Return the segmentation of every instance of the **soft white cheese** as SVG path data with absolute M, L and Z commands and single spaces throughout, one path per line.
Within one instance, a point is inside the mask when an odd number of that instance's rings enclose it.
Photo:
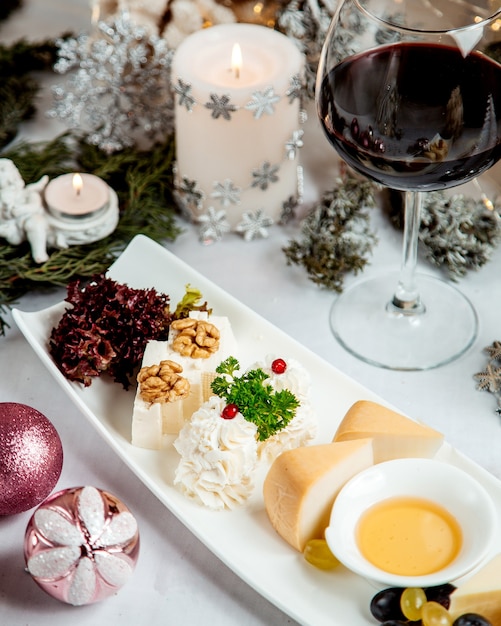
M 247 500 L 254 487 L 254 477 L 257 461 L 256 425 L 247 421 L 239 412 L 233 419 L 223 419 L 221 414 L 226 404 L 225 400 L 213 395 L 201 408 L 192 415 L 191 420 L 184 425 L 174 443 L 175 447 L 181 458 L 175 473 L 174 482 L 186 496 L 212 509 L 218 510 L 226 508 L 231 509 Z
M 171 347 L 179 332 L 171 331 L 168 342 L 148 341 L 143 358 L 142 367 L 158 364 L 164 360 L 174 361 L 183 367 L 181 375 L 189 381 L 190 392 L 187 398 L 172 402 L 154 403 L 146 402 L 141 396 L 139 386 L 136 392 L 133 409 L 131 440 L 133 445 L 149 449 L 162 449 L 164 435 L 177 434 L 185 422 L 212 394 L 210 385 L 215 375 L 215 369 L 221 362 L 230 356 L 237 356 L 237 345 L 228 318 L 215 316 L 207 318 L 207 314 L 195 313 L 190 316 L 196 319 L 208 319 L 220 332 L 219 349 L 208 358 L 195 358 L 183 356 Z

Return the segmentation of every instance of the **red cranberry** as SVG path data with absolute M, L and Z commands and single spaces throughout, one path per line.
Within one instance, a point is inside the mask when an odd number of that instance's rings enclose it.
M 239 411 L 238 408 L 236 404 L 229 404 L 224 407 L 224 408 L 220 416 L 224 419 L 234 419 Z
M 282 374 L 286 371 L 287 367 L 286 361 L 281 358 L 277 358 L 272 362 L 271 367 L 272 371 L 276 374 Z

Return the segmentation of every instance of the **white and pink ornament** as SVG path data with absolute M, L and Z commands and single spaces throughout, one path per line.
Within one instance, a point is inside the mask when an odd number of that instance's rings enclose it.
M 66 489 L 51 496 L 36 510 L 28 524 L 25 535 L 24 552 L 27 569 L 35 581 L 46 593 L 60 601 L 77 606 L 84 605 L 100 601 L 116 593 L 130 578 L 135 568 L 139 553 L 139 534 L 136 520 L 124 503 L 112 494 L 91 486 Z
M 50 420 L 37 410 L 27 405 L 14 402 L 1 402 L 0 407 L 0 515 L 8 515 L 17 514 L 30 509 L 39 504 L 52 492 L 60 476 L 63 462 L 63 451 L 61 441 L 57 432 Z

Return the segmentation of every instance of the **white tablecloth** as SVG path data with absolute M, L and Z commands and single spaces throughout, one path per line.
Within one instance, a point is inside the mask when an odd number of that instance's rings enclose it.
M 5 338 L 0 338 L 0 401 L 26 402 L 44 413 L 54 422 L 64 444 L 65 460 L 58 488 L 89 484 L 104 488 L 123 498 L 138 518 L 142 543 L 140 559 L 132 582 L 116 596 L 93 606 L 75 608 L 58 603 L 43 593 L 24 571 L 23 546 L 24 531 L 31 512 L 0 519 L 0 599 L 2 607 L 1 623 L 7 626 L 49 626 L 118 623 L 124 626 L 186 624 L 211 624 L 219 626 L 278 626 L 295 623 L 244 583 L 204 547 L 140 482 L 133 473 L 117 458 L 52 379 L 12 321 Z M 183 222 L 184 233 L 166 247 L 187 263 L 331 363 L 408 414 L 442 431 L 449 442 L 501 479 L 501 429 L 494 396 L 477 390 L 472 376 L 486 367 L 486 356 L 482 349 L 501 337 L 500 309 L 501 303 L 501 249 L 483 269 L 460 281 L 460 288 L 472 299 L 480 318 L 479 338 L 467 354 L 452 364 L 426 372 L 405 373 L 373 368 L 347 354 L 330 335 L 328 314 L 334 295 L 316 287 L 299 267 L 287 267 L 281 247 L 298 234 L 297 225 L 271 229 L 270 238 L 247 243 L 235 234 L 208 248 L 198 243 L 195 228 Z M 86 0 L 25 0 L 25 7 L 0 27 L 0 42 L 9 43 L 23 37 L 36 40 L 87 27 L 91 15 Z M 335 172 L 333 152 L 321 135 L 312 131 L 306 136 L 309 189 L 328 184 Z M 372 222 L 380 241 L 364 275 L 400 264 L 401 235 L 388 226 L 387 220 L 374 210 Z M 41 114 L 23 127 L 22 136 L 27 139 L 48 139 L 62 130 L 61 126 Z M 25 310 L 37 310 L 62 299 L 63 290 L 48 294 L 29 294 L 18 305 Z M 51 98 L 47 90 L 42 96 L 40 111 L 45 109 Z M 428 264 L 421 264 L 428 274 L 436 271 Z

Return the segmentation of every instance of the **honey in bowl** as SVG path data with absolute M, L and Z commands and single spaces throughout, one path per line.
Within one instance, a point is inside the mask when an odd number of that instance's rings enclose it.
M 376 567 L 389 573 L 405 576 L 418 576 L 431 574 L 439 571 L 450 564 L 459 553 L 462 543 L 462 533 L 459 523 L 446 509 L 435 502 L 424 498 L 399 496 L 386 499 L 370 507 L 360 518 L 356 531 L 356 537 L 359 548 L 364 557 Z

